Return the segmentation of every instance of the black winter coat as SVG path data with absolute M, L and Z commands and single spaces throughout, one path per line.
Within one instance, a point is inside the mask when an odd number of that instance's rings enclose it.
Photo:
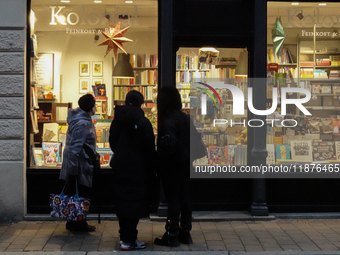
M 188 175 L 190 171 L 190 124 L 191 120 L 189 116 L 180 110 L 171 110 L 173 111 L 168 111 L 160 122 L 158 136 L 157 150 L 159 169 L 162 173 L 169 172 L 166 174 L 183 174 L 184 170 Z
M 110 135 L 109 140 L 111 148 L 114 154 L 110 163 L 114 173 L 114 187 L 116 202 L 116 212 L 119 217 L 136 218 L 140 218 L 148 216 L 148 188 L 150 177 L 153 171 L 155 156 L 155 139 L 150 121 L 145 117 L 142 109 L 132 106 L 116 106 L 115 111 L 115 116 L 110 128 Z

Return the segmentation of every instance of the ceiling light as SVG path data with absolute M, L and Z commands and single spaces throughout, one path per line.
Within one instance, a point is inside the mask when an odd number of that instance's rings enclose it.
M 130 4 L 134 2 L 132 1 L 127 1 L 129 0 L 125 1 L 125 3 Z
M 235 72 L 235 76 L 241 76 L 246 77 L 248 74 L 248 54 L 247 50 L 240 52 L 240 54 L 239 61 L 236 67 Z
M 299 3 L 298 2 L 295 2 L 291 3 L 291 5 L 299 5 Z
M 60 2 L 66 3 L 70 3 L 70 0 L 60 0 Z
M 130 54 L 120 53 L 118 53 L 118 61 L 116 65 L 114 67 L 112 76 L 115 78 L 134 78 L 134 74 L 133 69 L 129 61 L 130 59 Z
M 94 3 L 102 3 L 102 1 L 100 0 L 94 0 Z
M 328 4 L 326 3 L 319 3 L 319 6 L 326 6 Z

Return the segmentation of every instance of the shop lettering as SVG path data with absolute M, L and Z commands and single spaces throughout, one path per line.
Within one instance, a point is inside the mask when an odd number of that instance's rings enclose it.
M 311 99 L 311 94 L 309 90 L 301 88 L 283 87 L 281 89 L 281 115 L 286 115 L 286 108 L 287 104 L 292 104 L 299 108 L 302 113 L 306 115 L 312 115 L 302 104 L 307 102 Z M 233 115 L 244 115 L 244 95 L 241 89 L 234 85 L 226 84 L 222 83 L 217 84 L 211 85 L 215 88 L 223 89 L 224 88 L 229 90 L 233 96 Z M 254 108 L 253 103 L 253 88 L 249 86 L 248 91 L 248 108 L 253 114 L 263 116 L 268 115 L 274 113 L 277 107 L 278 97 L 277 92 L 277 88 L 273 88 L 272 93 L 272 100 L 273 100 L 271 108 L 267 110 L 258 110 Z M 206 116 L 207 110 L 207 98 L 204 92 L 201 97 L 201 114 Z M 303 98 L 293 99 L 289 99 L 285 96 L 289 93 L 299 93 L 307 95 Z
M 67 15 L 63 13 L 63 9 L 67 7 L 65 6 L 49 6 L 51 10 L 51 20 L 50 25 L 55 25 L 59 24 L 64 25 L 73 25 L 71 26 L 77 25 L 80 21 L 80 25 L 106 25 L 108 24 L 108 20 L 111 19 L 112 14 L 106 13 L 98 14 L 93 12 L 88 14 L 89 15 L 85 15 L 85 8 L 86 7 L 82 6 L 82 12 L 79 14 L 75 12 L 69 12 Z M 130 15 L 123 15 L 128 17 L 127 19 L 122 22 L 125 26 L 130 25 Z M 65 19 L 61 19 L 61 15 L 65 17 Z M 118 18 L 118 13 L 117 16 Z
M 281 120 L 277 119 L 265 119 L 265 121 L 264 121 L 260 119 L 251 119 L 247 121 L 247 126 L 252 127 L 260 127 L 264 126 L 265 122 L 267 123 L 271 122 L 271 127 L 277 126 L 284 127 L 293 127 L 297 126 L 297 121 L 293 119 L 285 119 L 280 122 L 280 125 L 276 125 L 277 122 Z M 213 122 L 213 127 L 215 127 L 217 125 L 225 125 L 229 123 L 230 127 L 236 126 L 237 125 L 241 126 L 246 127 L 246 120 L 244 120 L 241 122 L 236 122 L 231 119 L 232 120 L 222 119 L 214 119 Z M 288 125 L 292 122 L 295 123 L 292 125 Z
M 315 8 L 315 15 L 304 15 L 302 19 L 301 20 L 296 16 L 302 11 L 299 9 L 286 9 L 288 18 L 287 23 L 287 27 L 313 27 L 315 23 L 317 27 L 325 27 L 329 28 L 334 27 L 339 27 L 339 24 L 340 16 L 332 16 L 328 15 L 320 16 L 320 12 L 319 8 Z
M 333 37 L 333 38 L 338 36 L 338 32 L 316 32 L 315 35 L 317 37 Z M 302 36 L 314 36 L 314 32 L 310 32 L 305 30 L 302 30 Z

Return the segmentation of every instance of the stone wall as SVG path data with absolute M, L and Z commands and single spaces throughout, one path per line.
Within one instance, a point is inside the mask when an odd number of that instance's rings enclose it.
M 26 0 L 1 0 L 0 17 L 0 221 L 7 221 L 24 219 L 25 211 L 25 192 L 26 186 L 25 179 L 25 133 L 26 129 L 25 118 L 26 101 L 25 94 L 25 61 L 26 29 Z

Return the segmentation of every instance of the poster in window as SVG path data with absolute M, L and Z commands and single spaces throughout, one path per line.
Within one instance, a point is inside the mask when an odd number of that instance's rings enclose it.
M 79 81 L 79 94 L 85 94 L 89 91 L 89 87 L 90 79 L 88 78 L 80 78 Z
M 85 77 L 90 76 L 90 62 L 88 61 L 80 61 L 79 64 L 79 76 L 81 77 Z
M 99 77 L 103 76 L 103 62 L 101 61 L 92 61 L 92 68 L 93 68 L 92 72 L 92 76 L 95 77 Z
M 36 59 L 34 61 L 33 69 L 34 67 L 33 75 L 34 75 L 33 79 L 36 83 L 37 85 L 42 86 L 51 86 L 52 90 L 54 87 L 54 54 L 52 53 L 40 53 Z

